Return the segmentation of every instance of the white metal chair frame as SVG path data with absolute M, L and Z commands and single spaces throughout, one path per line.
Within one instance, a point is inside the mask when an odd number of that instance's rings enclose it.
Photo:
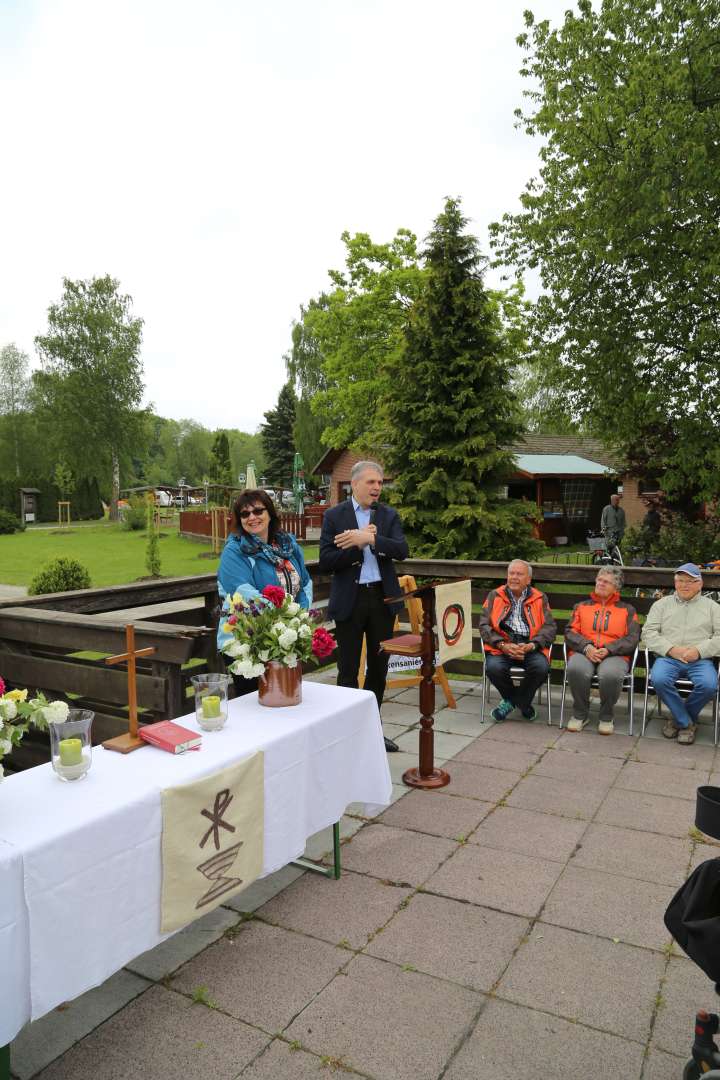
M 656 695 L 658 707 L 658 715 L 661 714 L 662 701 L 651 681 L 651 666 L 650 657 L 656 655 L 651 650 L 645 649 L 646 678 L 641 735 L 644 735 L 647 723 L 648 701 L 648 696 L 650 692 Z M 718 684 L 713 703 L 714 746 L 718 745 L 718 731 L 720 719 L 720 678 Z M 675 685 L 680 695 L 689 695 L 693 687 L 692 679 L 679 677 L 675 681 Z M 720 658 L 711 658 L 716 668 L 720 670 Z
M 486 662 L 486 652 L 484 643 L 481 639 L 481 645 L 483 657 L 483 674 L 482 693 L 481 716 L 481 723 L 483 723 L 485 714 L 486 702 L 488 694 L 488 681 Z M 551 668 L 552 646 L 548 658 L 549 664 L 546 682 L 546 686 L 548 703 L 548 725 L 552 726 L 551 699 Z M 510 672 L 510 676 L 514 683 L 518 683 L 524 678 L 525 672 L 525 668 L 519 665 L 514 667 L 511 665 Z M 537 690 L 538 698 L 538 704 L 541 704 L 541 698 L 542 686 Z
M 633 734 L 634 718 L 634 692 L 635 670 L 639 648 L 637 645 L 634 651 L 626 674 L 623 678 L 620 691 L 628 693 L 629 736 Z M 560 730 L 564 724 L 564 710 L 567 686 L 567 642 L 563 640 L 563 661 L 564 665 L 560 712 Z M 594 673 L 591 680 L 591 689 L 599 687 L 599 679 L 597 673 Z

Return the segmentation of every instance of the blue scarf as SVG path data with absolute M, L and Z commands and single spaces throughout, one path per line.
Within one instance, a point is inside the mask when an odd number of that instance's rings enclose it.
M 264 557 L 275 566 L 280 565 L 287 560 L 291 561 L 294 551 L 291 535 L 285 532 L 279 531 L 276 536 L 273 544 L 264 542 L 257 536 L 244 535 L 239 538 L 241 551 L 247 556 L 256 558 L 260 556 Z

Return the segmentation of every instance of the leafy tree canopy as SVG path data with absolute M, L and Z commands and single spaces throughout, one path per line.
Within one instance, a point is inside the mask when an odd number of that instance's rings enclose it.
M 404 322 L 409 309 L 419 294 L 424 273 L 419 261 L 416 237 L 406 229 L 400 229 L 389 244 L 376 244 L 363 232 L 352 237 L 346 232 L 342 237 L 346 250 L 346 270 L 329 272 L 334 289 L 308 305 L 302 316 L 304 350 L 301 359 L 295 361 L 301 387 L 311 391 L 313 412 L 323 420 L 322 442 L 327 447 L 350 446 L 362 452 L 377 451 L 378 432 L 382 429 L 389 363 L 401 347 Z M 316 462 L 305 456 L 309 468 Z
M 569 11 L 558 30 L 526 13 L 526 32 L 517 40 L 528 55 L 522 73 L 533 81 L 526 110 L 518 110 L 519 127 L 543 140 L 540 173 L 524 190 L 521 213 L 506 216 L 492 229 L 498 260 L 522 270 L 538 268 L 543 289 L 531 322 L 532 353 L 544 369 L 546 382 L 565 391 L 568 411 L 609 442 L 630 453 L 661 427 L 666 436 L 657 459 L 644 465 L 663 471 L 663 485 L 672 495 L 688 485 L 707 497 L 717 493 L 720 455 L 717 419 L 720 402 L 720 139 L 720 65 L 718 61 L 720 6 L 716 0 L 604 0 L 599 8 L 580 0 L 577 15 Z
M 140 406 L 144 389 L 140 356 L 142 320 L 133 316 L 131 297 L 119 293 L 119 282 L 107 276 L 83 281 L 64 279 L 62 300 L 48 309 L 48 332 L 35 338 L 43 363 L 43 369 L 34 379 L 37 404 L 44 412 L 57 441 L 61 457 L 78 473 L 106 460 L 111 466 L 113 513 L 117 516 L 121 456 L 132 454 L 144 433 Z

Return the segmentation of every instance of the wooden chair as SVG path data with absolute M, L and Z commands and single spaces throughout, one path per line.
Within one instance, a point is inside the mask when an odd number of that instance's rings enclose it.
M 416 635 L 420 639 L 422 628 L 422 604 L 420 600 L 414 597 L 405 598 L 405 606 L 407 611 L 411 634 Z M 456 709 L 456 701 L 449 685 L 447 676 L 442 665 L 437 665 L 433 681 L 441 686 L 445 695 L 448 707 Z M 421 674 L 387 678 L 386 684 L 387 688 L 418 686 L 421 681 Z M 363 638 L 358 679 L 359 688 L 363 688 L 365 679 L 366 659 L 366 642 Z M 404 575 L 397 578 L 404 593 L 410 592 L 416 588 L 416 582 L 414 576 Z M 393 633 L 399 628 L 399 616 L 396 616 Z

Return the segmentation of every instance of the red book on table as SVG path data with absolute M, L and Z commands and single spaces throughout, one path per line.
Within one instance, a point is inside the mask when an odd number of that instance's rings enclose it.
M 140 727 L 138 733 L 140 737 L 152 745 L 172 753 L 177 754 L 192 750 L 199 750 L 202 739 L 200 734 L 183 727 L 171 721 L 163 721 Z

